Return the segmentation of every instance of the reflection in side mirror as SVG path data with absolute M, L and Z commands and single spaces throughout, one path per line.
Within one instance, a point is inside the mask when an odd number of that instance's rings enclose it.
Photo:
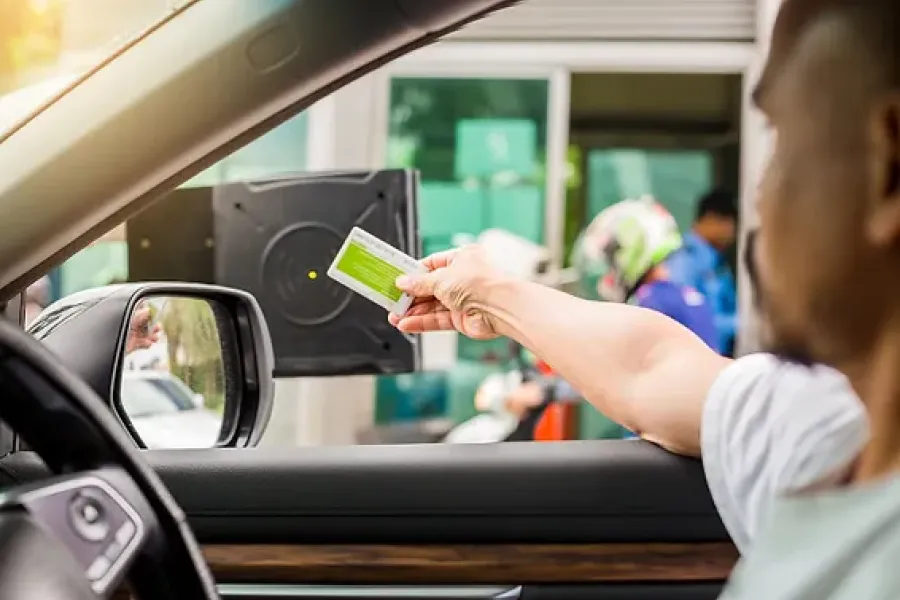
M 148 449 L 179 448 L 211 448 L 218 442 L 223 426 L 225 408 L 230 399 L 226 397 L 225 345 L 222 340 L 230 333 L 220 330 L 228 325 L 228 321 L 218 316 L 228 313 L 213 300 L 195 297 L 158 295 L 144 297 L 134 307 L 128 321 L 129 325 L 122 362 L 123 368 L 114 397 L 121 416 Z
M 61 364 L 81 378 L 118 417 L 138 446 L 143 447 L 249 447 L 257 446 L 271 415 L 274 391 L 273 372 L 273 348 L 265 317 L 256 299 L 245 291 L 221 286 L 180 282 L 133 282 L 83 290 L 50 304 L 28 328 L 28 332 L 59 358 Z M 195 428 L 158 425 L 163 416 L 134 417 L 149 440 L 144 442 L 130 418 L 136 411 L 126 412 L 122 396 L 123 388 L 146 390 L 145 384 L 182 386 L 181 402 L 214 414 L 214 420 L 204 417 L 204 424 Z M 147 382 L 154 375 L 171 383 Z M 178 415 L 179 423 L 188 419 L 188 415 Z M 221 429 L 213 442 L 212 430 Z

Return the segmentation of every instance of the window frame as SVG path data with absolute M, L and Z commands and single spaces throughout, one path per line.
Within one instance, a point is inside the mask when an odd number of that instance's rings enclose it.
M 569 107 L 570 74 L 567 69 L 558 67 L 538 68 L 521 65 L 515 66 L 484 63 L 464 63 L 444 65 L 436 63 L 415 64 L 398 61 L 379 71 L 375 80 L 375 101 L 373 129 L 373 164 L 385 165 L 389 127 L 391 80 L 396 78 L 457 79 L 490 79 L 499 80 L 522 79 L 542 79 L 547 81 L 548 89 L 545 180 L 544 199 L 544 239 L 551 255 L 551 275 L 562 267 L 563 257 L 565 190 L 565 169 L 569 130 Z
M 753 42 L 651 42 L 607 41 L 585 42 L 541 42 L 541 52 L 535 53 L 533 42 L 493 41 L 451 41 L 437 43 L 402 57 L 374 73 L 374 97 L 371 152 L 372 164 L 385 165 L 388 140 L 391 78 L 398 77 L 439 78 L 489 78 L 504 79 L 547 78 L 549 85 L 546 159 L 545 220 L 545 240 L 552 257 L 550 280 L 566 281 L 568 276 L 562 270 L 565 263 L 565 238 L 566 170 L 569 135 L 571 74 L 577 73 L 618 72 L 641 73 L 723 73 L 743 75 L 746 81 L 757 52 Z M 748 151 L 754 142 L 742 141 L 741 162 L 743 171 Z

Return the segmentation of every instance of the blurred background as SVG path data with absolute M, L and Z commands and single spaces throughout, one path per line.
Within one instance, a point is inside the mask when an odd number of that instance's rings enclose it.
M 740 200 L 742 228 L 753 220 L 748 199 L 769 145 L 765 130 L 745 99 L 756 70 L 778 0 L 527 0 L 380 69 L 328 97 L 182 185 L 185 190 L 289 172 L 353 168 L 409 167 L 421 171 L 420 230 L 426 254 L 450 247 L 460 236 L 499 227 L 545 247 L 551 258 L 550 276 L 564 283 L 575 237 L 599 211 L 625 198 L 651 193 L 671 211 L 685 233 L 692 228 L 698 200 L 711 189 L 725 190 Z M 508 342 L 482 343 L 456 339 L 453 363 L 428 372 L 395 376 L 279 380 L 275 416 L 263 443 L 281 445 L 338 444 L 392 440 L 371 435 L 372 427 L 445 421 L 460 424 L 477 413 L 472 397 L 485 376 L 510 368 Z M 0 132 L 8 128 L 134 37 L 184 3 L 172 0 L 0 0 Z M 130 279 L 128 252 L 150 242 L 130 239 L 126 222 L 50 272 L 33 296 L 37 307 L 82 289 Z M 585 402 L 559 409 L 543 439 L 618 437 L 621 433 Z M 753 324 L 739 284 L 739 346 L 753 346 Z M 726 256 L 739 282 L 743 277 L 732 250 Z

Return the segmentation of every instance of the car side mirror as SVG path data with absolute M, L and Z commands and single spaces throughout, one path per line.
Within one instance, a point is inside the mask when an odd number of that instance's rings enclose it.
M 247 447 L 257 445 L 270 419 L 274 392 L 272 343 L 262 311 L 253 296 L 242 291 L 218 286 L 183 283 L 133 283 L 96 288 L 73 294 L 49 306 L 27 330 L 57 354 L 67 366 L 86 381 L 111 408 L 140 447 L 153 449 L 172 448 Z

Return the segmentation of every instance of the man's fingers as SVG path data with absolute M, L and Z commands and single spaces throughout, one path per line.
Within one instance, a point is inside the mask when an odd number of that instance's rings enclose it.
M 454 256 L 458 253 L 459 249 L 451 249 L 432 254 L 422 260 L 421 262 L 430 272 L 440 268 L 445 268 L 451 263 Z
M 418 297 L 414 298 L 410 308 L 407 312 L 417 306 L 424 304 L 429 304 L 435 302 L 434 297 Z
M 427 273 L 419 275 L 404 275 L 397 278 L 396 283 L 397 288 L 406 293 L 419 298 L 426 298 L 434 296 L 434 292 L 437 282 L 437 278 L 435 273 Z
M 438 312 L 448 310 L 437 300 L 432 298 L 430 299 L 426 299 L 419 303 L 412 305 L 411 307 L 404 316 L 419 316 L 434 312 Z
M 389 323 L 396 327 L 402 319 L 409 317 L 423 316 L 430 313 L 439 312 L 447 310 L 441 303 L 433 298 L 419 299 L 409 308 L 405 314 L 401 315 L 393 313 L 389 313 L 388 318 Z
M 421 260 L 421 264 L 429 271 L 423 274 L 403 275 L 397 278 L 395 284 L 402 291 L 413 296 L 418 299 L 434 297 L 434 291 L 438 281 L 438 276 L 436 272 L 449 266 L 460 249 L 454 249 L 435 253 Z
M 398 329 L 405 333 L 419 333 L 455 330 L 450 311 L 444 310 L 415 316 L 405 316 L 400 319 L 397 324 Z

